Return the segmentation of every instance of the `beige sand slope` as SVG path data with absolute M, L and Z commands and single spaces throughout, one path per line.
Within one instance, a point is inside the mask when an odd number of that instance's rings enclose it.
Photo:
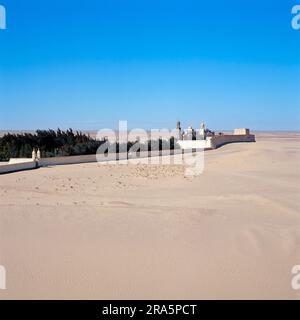
M 184 178 L 181 166 L 101 166 L 94 164 L 60 166 L 0 176 L 0 262 L 7 270 L 7 291 L 0 290 L 0 299 L 39 298 L 43 299 L 80 298 L 104 299 L 201 298 L 283 298 L 300 299 L 300 292 L 291 288 L 291 270 L 294 264 L 300 264 L 300 212 L 299 208 L 300 154 L 299 136 L 292 134 L 267 134 L 258 136 L 257 143 L 228 145 L 220 149 L 206 152 L 205 172 L 198 177 Z

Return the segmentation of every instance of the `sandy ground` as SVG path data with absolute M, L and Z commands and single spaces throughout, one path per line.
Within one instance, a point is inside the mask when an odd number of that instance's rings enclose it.
M 258 299 L 280 298 L 300 299 L 300 292 L 292 289 L 291 285 L 293 265 L 300 264 L 300 212 L 299 208 L 300 156 L 299 134 L 259 134 L 256 143 L 227 145 L 217 150 L 205 152 L 205 173 L 196 177 L 184 177 L 184 168 L 179 166 L 111 165 L 85 164 L 52 167 L 0 176 L 0 263 L 7 268 L 7 290 L 0 290 L 0 298 L 53 299 L 76 298 L 105 299 L 213 299 L 217 298 Z

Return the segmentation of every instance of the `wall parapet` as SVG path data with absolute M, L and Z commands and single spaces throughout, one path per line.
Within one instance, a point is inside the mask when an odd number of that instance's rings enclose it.
M 44 167 L 54 165 L 73 164 L 87 163 L 91 162 L 95 162 L 97 161 L 96 157 L 96 153 L 91 155 L 84 155 L 72 156 L 56 157 L 42 158 L 38 160 L 38 166 L 40 167 Z
M 246 142 L 255 142 L 255 135 L 251 134 L 245 135 L 232 134 L 234 135 L 225 134 L 227 135 L 221 135 L 212 137 L 211 140 L 211 148 L 215 149 L 227 144 L 231 143 Z
M 18 163 L 1 165 L 0 168 L 0 174 L 3 174 L 16 172 L 20 171 L 29 170 L 37 168 L 37 162 L 35 161 L 28 161 L 26 162 Z
M 247 142 L 255 142 L 255 135 L 250 134 L 246 135 L 242 134 L 224 134 L 220 135 L 217 135 L 209 137 L 208 137 L 204 140 L 178 140 L 177 142 L 183 150 L 184 149 L 198 149 L 209 150 L 218 148 L 222 146 L 230 143 Z

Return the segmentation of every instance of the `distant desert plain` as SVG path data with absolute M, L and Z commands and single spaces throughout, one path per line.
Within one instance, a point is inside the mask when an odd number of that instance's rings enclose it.
M 256 135 L 257 142 L 229 144 L 218 149 L 205 152 L 205 168 L 203 174 L 193 177 L 184 177 L 184 167 L 177 165 L 100 165 L 96 163 L 48 167 L 0 176 L 0 264 L 5 266 L 7 275 L 7 290 L 0 290 L 0 299 L 246 299 L 300 299 L 300 291 L 292 288 L 292 267 L 300 263 L 300 133 L 282 133 L 260 133 Z

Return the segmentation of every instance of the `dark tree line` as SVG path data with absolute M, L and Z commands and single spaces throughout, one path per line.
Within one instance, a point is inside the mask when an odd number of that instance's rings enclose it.
M 81 132 L 74 133 L 72 129 L 64 131 L 59 129 L 55 131 L 56 130 L 38 130 L 33 134 L 29 133 L 13 134 L 8 133 L 0 138 L 0 161 L 6 161 L 11 158 L 27 158 L 32 156 L 32 149 L 40 149 L 42 157 L 50 157 L 61 156 L 78 155 L 93 154 L 104 141 L 98 141 Z
M 71 129 L 64 131 L 57 129 L 56 131 L 51 129 L 47 130 L 38 130 L 33 134 L 29 133 L 15 134 L 8 133 L 1 137 L 0 138 L 0 161 L 7 161 L 11 158 L 31 158 L 33 149 L 40 149 L 42 157 L 70 156 L 75 155 L 82 155 L 95 154 L 100 146 L 106 141 L 104 140 L 97 140 L 81 132 L 75 132 Z M 173 137 L 168 141 L 162 140 L 150 141 L 139 144 L 139 150 L 142 151 L 175 149 L 179 147 Z M 115 149 L 117 153 L 129 151 L 130 149 L 136 142 L 128 142 L 128 144 L 109 144 L 108 148 L 110 152 Z

